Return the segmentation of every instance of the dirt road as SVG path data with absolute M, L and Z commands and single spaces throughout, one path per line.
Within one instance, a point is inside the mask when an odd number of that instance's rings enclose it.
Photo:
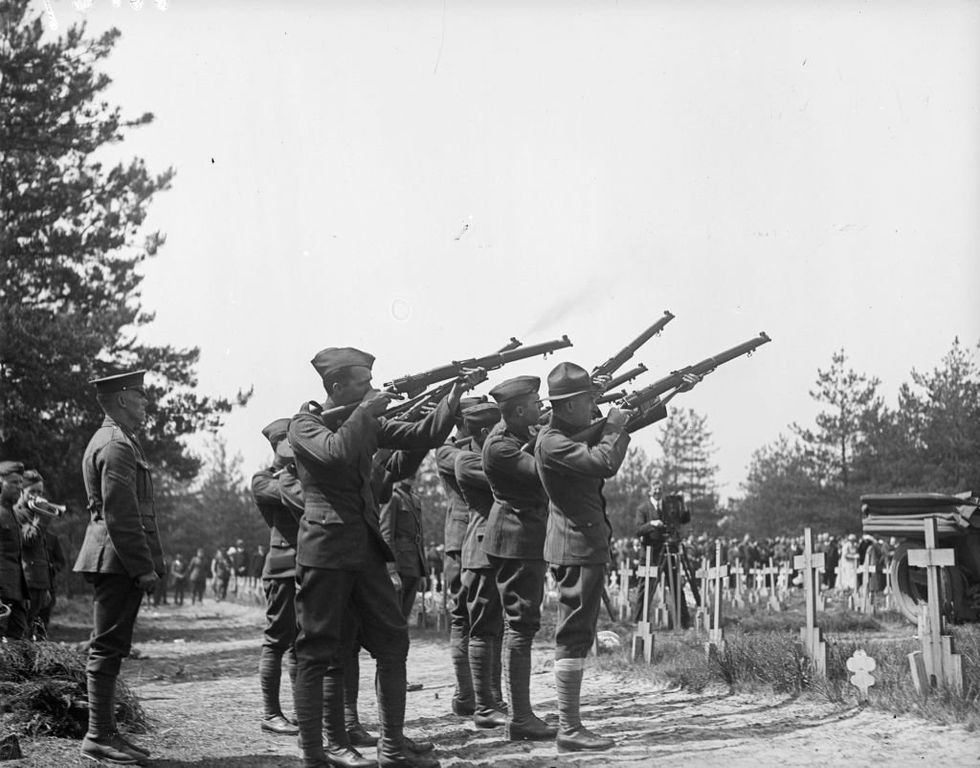
M 438 633 L 414 631 L 408 679 L 423 684 L 422 690 L 409 693 L 406 720 L 409 735 L 435 740 L 438 756 L 446 768 L 499 768 L 569 766 L 771 766 L 980 766 L 980 735 L 857 707 L 844 709 L 815 699 L 710 692 L 702 694 L 667 689 L 630 676 L 588 669 L 583 692 L 583 720 L 619 742 L 613 750 L 599 754 L 558 755 L 553 744 L 509 743 L 499 731 L 479 731 L 466 720 L 449 715 L 451 688 L 447 641 Z M 139 620 L 136 646 L 141 657 L 125 662 L 125 676 L 138 692 L 156 730 L 137 739 L 153 750 L 158 768 L 192 766 L 219 768 L 299 768 L 302 764 L 295 738 L 269 736 L 257 727 L 261 710 L 257 670 L 262 614 L 258 606 L 213 602 L 209 599 L 204 607 L 145 609 Z M 22 743 L 26 758 L 5 765 L 59 768 L 93 764 L 78 757 L 78 742 L 46 738 Z M 556 712 L 551 663 L 553 647 L 543 643 L 536 646 L 531 691 L 539 715 Z M 374 662 L 362 657 L 361 721 L 376 733 L 377 722 L 373 686 Z M 76 640 L 85 637 L 84 623 L 57 626 L 52 639 Z M 283 692 L 287 711 L 291 711 L 288 692 Z

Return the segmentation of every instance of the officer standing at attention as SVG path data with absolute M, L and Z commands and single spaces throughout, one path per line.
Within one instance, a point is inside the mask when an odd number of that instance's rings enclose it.
M 282 418 L 272 422 L 262 430 L 275 455 L 273 465 L 254 474 L 251 483 L 252 497 L 270 530 L 269 552 L 265 560 L 261 573 L 266 601 L 266 621 L 259 667 L 260 683 L 263 701 L 263 716 L 260 726 L 262 730 L 283 735 L 296 735 L 299 729 L 283 715 L 280 698 L 283 656 L 287 659 L 291 678 L 295 673 L 295 650 L 296 624 L 294 604 L 295 586 L 295 551 L 300 513 L 296 514 L 284 504 L 281 495 L 279 476 L 286 462 L 285 452 L 281 455 L 278 448 L 289 449 L 285 441 L 290 419 Z
M 557 731 L 533 714 L 529 693 L 532 643 L 541 623 L 540 606 L 543 598 L 546 564 L 543 555 L 549 501 L 538 475 L 534 457 L 521 449 L 531 438 L 530 428 L 540 421 L 539 395 L 540 377 L 520 376 L 507 380 L 490 390 L 490 394 L 499 405 L 502 418 L 487 436 L 482 452 L 483 466 L 494 497 L 482 545 L 494 569 L 505 621 L 504 654 L 507 661 L 507 678 L 511 715 L 507 727 L 509 740 L 549 740 L 555 738 Z
M 461 399 L 455 418 L 456 432 L 452 438 L 434 451 L 437 471 L 444 485 L 448 499 L 444 529 L 445 564 L 444 571 L 444 581 L 450 603 L 450 654 L 455 676 L 455 689 L 451 704 L 452 712 L 456 715 L 466 717 L 472 716 L 475 710 L 473 685 L 469 662 L 469 618 L 466 606 L 465 591 L 462 584 L 461 552 L 469 517 L 469 509 L 461 494 L 455 475 L 455 459 L 461 450 L 468 447 L 472 438 L 462 418 L 462 411 L 485 401 L 482 397 L 467 397 Z
M 425 555 L 422 539 L 421 501 L 412 489 L 412 477 L 395 483 L 390 500 L 382 508 L 380 514 L 380 530 L 383 538 L 395 555 L 396 571 L 399 577 L 395 585 L 398 590 L 402 613 L 407 621 L 415 602 L 415 598 L 425 573 Z
M 1 615 L 7 611 L 0 612 L 0 637 L 12 639 L 25 639 L 28 631 L 28 590 L 22 567 L 22 543 L 20 527 L 15 515 L 14 506 L 20 497 L 24 481 L 22 463 L 14 461 L 2 461 L 0 465 L 0 604 L 10 612 L 4 620 Z
M 114 714 L 115 685 L 122 659 L 129 655 L 134 625 L 144 592 L 150 594 L 165 573 L 161 546 L 155 522 L 153 486 L 148 463 L 135 431 L 145 420 L 148 399 L 143 389 L 144 369 L 94 380 L 97 400 L 106 417 L 91 439 L 83 456 L 82 468 L 90 519 L 73 571 L 83 573 L 93 587 L 93 628 L 87 665 L 88 729 L 81 747 L 82 756 L 120 766 L 144 762 L 150 753 L 126 740 L 117 732 Z
M 422 449 L 440 446 L 452 429 L 452 416 L 468 378 L 457 380 L 449 394 L 420 422 L 400 422 L 383 418 L 390 397 L 371 388 L 373 356 L 353 348 L 326 348 L 311 360 L 328 396 L 323 406 L 308 402 L 290 423 L 288 438 L 294 454 L 305 503 L 297 541 L 297 675 L 294 700 L 306 768 L 333 766 L 368 768 L 375 763 L 361 756 L 350 744 L 344 724 L 343 662 L 353 647 L 356 622 L 350 622 L 351 611 L 359 620 L 363 645 L 377 661 L 376 687 L 381 728 L 377 761 L 381 768 L 438 768 L 438 760 L 411 752 L 403 737 L 408 629 L 385 565 L 395 557 L 380 535 L 376 498 L 371 484 L 372 458 L 377 448 Z M 333 416 L 326 411 L 341 406 L 353 407 L 349 415 Z M 323 730 L 328 743 L 324 749 Z
M 475 696 L 474 724 L 483 729 L 507 725 L 507 715 L 503 708 L 499 673 L 500 643 L 502 632 L 502 611 L 493 568 L 483 548 L 486 524 L 493 502 L 493 496 L 483 468 L 482 449 L 487 435 L 500 419 L 500 411 L 496 403 L 485 403 L 467 408 L 463 413 L 464 422 L 471 435 L 471 445 L 457 454 L 455 467 L 457 484 L 469 508 L 469 520 L 461 554 L 462 576 L 470 627 L 469 658 Z
M 611 528 L 602 491 L 603 482 L 616 474 L 624 459 L 630 438 L 625 428 L 630 412 L 613 408 L 609 411 L 601 438 L 593 447 L 572 437 L 590 425 L 595 404 L 593 384 L 587 370 L 571 363 L 559 363 L 548 376 L 549 397 L 553 410 L 550 422 L 537 436 L 534 450 L 540 478 L 550 500 L 544 551 L 544 559 L 550 563 L 559 591 L 559 622 L 556 630 L 555 675 L 559 718 L 558 751 L 601 750 L 613 746 L 614 741 L 591 732 L 581 724 L 579 702 L 585 660 L 594 642 L 607 565 L 610 559 Z

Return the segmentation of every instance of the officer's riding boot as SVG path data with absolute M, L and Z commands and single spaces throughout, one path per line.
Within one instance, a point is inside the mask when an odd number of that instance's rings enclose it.
M 507 734 L 510 741 L 531 740 L 550 740 L 555 738 L 558 729 L 548 725 L 534 714 L 531 706 L 529 688 L 530 683 L 532 635 L 519 634 L 508 631 L 505 640 L 507 659 L 507 672 L 508 691 L 511 708 L 511 718 L 507 725 Z
M 475 711 L 472 719 L 476 726 L 482 728 L 491 728 L 503 726 L 507 723 L 507 716 L 497 708 L 497 702 L 492 690 L 494 642 L 491 637 L 471 637 L 469 643 L 469 656 L 475 696 Z
M 450 642 L 450 652 L 456 680 L 456 688 L 452 701 L 452 710 L 454 714 L 462 716 L 471 716 L 475 710 L 473 686 L 469 657 L 469 636 L 465 628 L 454 625 L 451 627 Z
M 502 664 L 502 639 L 500 636 L 492 638 L 493 643 L 491 687 L 497 710 L 507 714 L 508 712 L 508 705 L 504 700 L 502 686 L 502 677 L 503 673 Z
M 398 661 L 382 658 L 377 659 L 376 687 L 381 733 L 378 745 L 378 764 L 380 768 L 439 768 L 440 763 L 433 758 L 418 753 L 411 748 L 403 733 L 406 696 L 406 676 L 404 660 Z M 422 745 L 415 745 L 417 749 Z
M 113 691 L 113 706 L 111 710 L 111 732 L 127 752 L 136 753 L 138 760 L 148 760 L 150 756 L 150 751 L 130 741 L 119 731 L 115 715 L 115 684 Z
M 607 749 L 614 745 L 614 741 L 591 732 L 582 725 L 580 717 L 580 694 L 585 662 L 584 658 L 556 659 L 555 666 L 556 691 L 559 711 L 559 728 L 557 736 L 558 752 Z
M 114 731 L 115 725 L 113 713 L 116 675 L 93 672 L 87 672 L 88 707 L 88 729 L 81 746 L 81 753 L 84 757 L 112 765 L 136 765 L 146 761 L 147 755 L 128 748 Z
M 282 653 L 275 648 L 263 646 L 260 658 L 260 687 L 262 692 L 264 713 L 260 729 L 273 733 L 288 735 L 294 735 L 298 734 L 298 729 L 284 717 L 281 710 L 280 695 Z
M 344 671 L 344 720 L 349 743 L 355 747 L 372 747 L 376 745 L 377 737 L 369 733 L 359 721 L 358 707 L 359 687 L 359 656 L 357 650 L 345 660 Z
M 330 670 L 323 677 L 322 690 L 324 703 L 323 720 L 323 729 L 326 740 L 324 747 L 327 763 L 338 768 L 374 768 L 376 761 L 364 757 L 351 745 L 345 725 L 346 702 L 345 683 L 345 672 L 341 670 Z

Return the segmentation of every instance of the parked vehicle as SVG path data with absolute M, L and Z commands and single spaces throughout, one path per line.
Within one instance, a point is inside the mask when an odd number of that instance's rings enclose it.
M 980 621 L 980 498 L 971 491 L 951 495 L 935 493 L 865 495 L 861 497 L 863 531 L 878 538 L 895 538 L 897 542 L 890 569 L 890 583 L 896 608 L 912 621 L 917 619 L 921 605 L 934 598 L 928 592 L 925 569 L 909 565 L 908 551 L 925 548 L 924 519 L 933 518 L 937 521 L 938 548 L 954 550 L 955 565 L 941 568 L 940 591 L 941 610 L 947 619 L 955 623 Z

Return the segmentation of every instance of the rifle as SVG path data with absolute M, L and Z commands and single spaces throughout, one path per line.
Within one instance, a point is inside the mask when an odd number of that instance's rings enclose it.
M 410 396 L 411 400 L 401 404 L 398 411 L 404 417 L 404 411 L 418 407 L 421 413 L 422 406 L 435 391 L 427 394 L 425 390 L 433 384 L 447 382 L 444 386 L 446 394 L 451 388 L 454 381 L 473 369 L 494 370 L 509 363 L 542 355 L 546 356 L 559 349 L 573 346 L 566 334 L 561 339 L 527 346 L 520 346 L 520 342 L 512 338 L 510 342 L 497 352 L 483 357 L 454 361 L 449 364 L 417 374 L 410 374 L 384 384 L 382 393 L 393 397 Z M 352 403 L 322 411 L 321 418 L 328 419 L 348 416 L 361 403 Z
M 385 416 L 391 418 L 397 418 L 404 421 L 412 421 L 421 417 L 427 409 L 434 407 L 440 400 L 448 394 L 453 385 L 454 381 L 450 381 L 422 393 L 387 410 Z M 523 346 L 522 342 L 512 336 L 510 341 L 496 352 L 501 353 L 508 352 Z
M 391 381 L 384 384 L 385 390 L 401 395 L 414 396 L 436 383 L 458 378 L 468 370 L 479 368 L 489 371 L 497 369 L 509 363 L 542 355 L 548 355 L 559 349 L 570 347 L 573 343 L 564 335 L 561 339 L 533 345 L 499 351 L 484 357 L 453 361 L 446 365 L 417 374 L 410 374 Z
M 617 353 L 600 365 L 595 367 L 591 373 L 591 377 L 604 376 L 610 376 L 631 358 L 639 348 L 655 335 L 659 334 L 662 330 L 675 316 L 669 311 L 665 311 L 663 316 Z M 616 386 L 630 379 L 626 379 L 610 386 Z
M 626 431 L 631 433 L 662 419 L 666 416 L 665 402 L 679 392 L 678 388 L 684 383 L 684 377 L 691 374 L 703 377 L 722 365 L 741 356 L 751 354 L 760 346 L 772 340 L 764 331 L 756 337 L 694 364 L 673 372 L 655 382 L 620 399 L 618 403 L 619 407 L 637 412 L 627 421 Z M 603 417 L 575 435 L 572 439 L 585 441 L 591 444 L 597 441 L 601 435 L 607 419 Z M 668 392 L 672 393 L 662 399 Z

